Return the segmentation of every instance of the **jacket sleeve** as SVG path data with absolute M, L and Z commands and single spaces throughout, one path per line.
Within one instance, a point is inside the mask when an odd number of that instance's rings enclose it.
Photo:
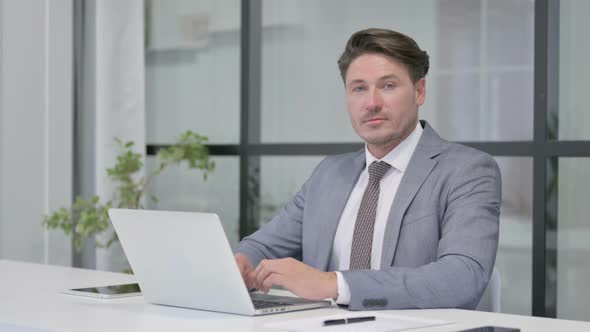
M 267 224 L 251 235 L 246 237 L 242 240 L 234 251 L 236 253 L 242 253 L 248 256 L 255 268 L 262 259 L 275 259 L 287 257 L 299 257 L 301 253 L 303 207 L 305 198 L 304 189 L 301 189 L 287 206 Z
M 500 204 L 501 200 L 501 175 L 497 164 L 493 158 L 484 154 L 479 154 L 452 173 L 444 214 L 439 219 L 440 231 L 436 262 L 413 268 L 401 267 L 390 267 L 379 270 L 360 270 L 340 271 L 350 287 L 350 299 L 349 310 L 359 310 L 426 308 L 457 308 L 472 309 L 476 307 L 490 277 L 495 261 L 498 242 Z
M 268 223 L 251 235 L 244 238 L 239 244 L 234 251 L 236 253 L 242 253 L 248 256 L 255 268 L 262 259 L 275 259 L 288 257 L 301 258 L 302 249 L 303 214 L 305 206 L 306 194 L 314 178 L 324 162 L 321 162 L 315 169 L 310 177 L 287 205 Z

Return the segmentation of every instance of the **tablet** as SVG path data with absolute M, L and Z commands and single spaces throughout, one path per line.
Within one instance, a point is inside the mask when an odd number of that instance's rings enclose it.
M 108 299 L 109 298 L 116 298 L 137 296 L 141 296 L 141 291 L 137 283 L 130 284 L 126 284 L 92 287 L 69 289 L 62 292 L 62 293 L 70 295 L 75 295 L 91 297 Z

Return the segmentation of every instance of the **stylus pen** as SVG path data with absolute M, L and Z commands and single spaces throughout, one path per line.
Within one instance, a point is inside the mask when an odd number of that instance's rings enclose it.
M 362 322 L 373 321 L 376 319 L 375 316 L 366 316 L 364 317 L 358 317 L 346 318 L 340 319 L 326 320 L 323 322 L 323 326 L 338 325 L 345 324 Z

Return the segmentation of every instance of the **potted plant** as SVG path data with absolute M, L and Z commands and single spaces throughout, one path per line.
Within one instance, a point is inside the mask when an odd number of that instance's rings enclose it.
M 155 176 L 161 173 L 170 165 L 178 165 L 184 162 L 192 169 L 202 170 L 205 181 L 208 174 L 214 170 L 215 164 L 209 158 L 209 154 L 205 144 L 208 139 L 191 131 L 185 131 L 179 138 L 175 144 L 157 151 L 157 166 L 155 170 L 143 176 L 137 176 L 144 166 L 141 154 L 133 151 L 134 142 L 125 142 L 115 139 L 119 152 L 116 158 L 116 164 L 111 168 L 107 169 L 108 178 L 117 185 L 112 199 L 102 203 L 98 195 L 88 199 L 77 197 L 70 208 L 63 207 L 43 218 L 43 226 L 49 229 L 60 229 L 67 235 L 71 235 L 75 249 L 79 252 L 84 246 L 86 239 L 94 239 L 96 247 L 109 248 L 118 238 L 116 232 L 104 243 L 98 241 L 96 236 L 105 232 L 109 229 L 110 221 L 108 215 L 108 209 L 114 206 L 125 208 L 139 209 L 144 208 L 148 186 Z M 153 195 L 149 195 L 148 199 L 155 203 L 158 199 Z

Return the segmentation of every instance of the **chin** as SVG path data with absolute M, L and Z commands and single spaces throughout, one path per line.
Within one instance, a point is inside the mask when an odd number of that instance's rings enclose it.
M 392 138 L 390 137 L 367 137 L 362 139 L 369 144 L 379 146 L 385 145 L 389 144 L 392 140 Z

